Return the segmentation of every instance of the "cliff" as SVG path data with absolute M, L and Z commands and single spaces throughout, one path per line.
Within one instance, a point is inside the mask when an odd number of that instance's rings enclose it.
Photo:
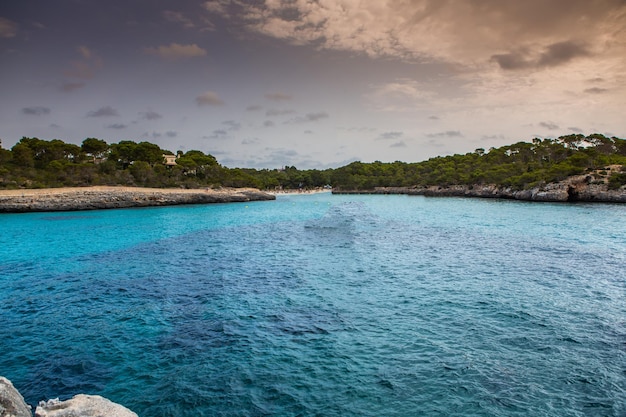
M 99 209 L 122 208 L 192 204 L 239 202 L 274 200 L 276 196 L 251 188 L 231 189 L 221 188 L 216 190 L 210 189 L 160 189 L 125 187 L 100 187 L 45 189 L 0 190 L 0 213 L 42 212 L 47 211 L 70 211 Z
M 461 185 L 418 187 L 378 187 L 372 190 L 333 190 L 333 194 L 399 194 L 433 196 L 459 197 L 497 198 L 530 201 L 553 202 L 593 202 L 616 203 L 626 203 L 626 187 L 624 186 L 616 190 L 609 190 L 606 183 L 591 183 L 588 176 L 576 176 L 557 183 L 551 183 L 525 190 L 516 190 L 509 187 L 504 187 L 493 185 Z

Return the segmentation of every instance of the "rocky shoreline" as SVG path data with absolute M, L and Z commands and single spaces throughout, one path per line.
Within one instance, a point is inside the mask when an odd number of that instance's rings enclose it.
M 86 210 L 176 205 L 259 201 L 274 200 L 276 196 L 255 189 L 247 188 L 194 189 L 158 189 L 148 188 L 95 186 L 71 188 L 45 189 L 0 190 L 0 213 L 13 213 Z
M 501 187 L 494 185 L 463 185 L 416 187 L 378 187 L 372 190 L 333 190 L 333 194 L 395 194 L 418 195 L 438 197 L 465 197 L 510 199 L 526 201 L 547 202 L 590 202 L 613 203 L 626 203 L 626 187 L 622 187 L 616 190 L 609 190 L 606 184 L 595 184 L 589 182 L 587 176 L 570 177 L 568 180 L 556 183 L 551 183 L 525 190 L 517 190 L 507 187 Z
M 79 394 L 68 400 L 62 401 L 55 399 L 40 402 L 35 411 L 35 417 L 112 417 L 138 417 L 138 415 L 130 410 L 101 396 L 93 395 Z M 32 407 L 26 404 L 23 397 L 13 385 L 10 380 L 0 376 L 0 417 L 33 417 Z

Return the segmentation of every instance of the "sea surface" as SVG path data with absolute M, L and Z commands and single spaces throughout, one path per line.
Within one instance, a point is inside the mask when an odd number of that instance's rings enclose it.
M 10 379 L 31 405 L 48 398 L 66 399 L 78 393 L 100 394 L 145 416 L 626 416 L 626 205 L 529 203 L 512 201 L 406 196 L 340 196 L 328 194 L 279 196 L 277 201 L 60 213 L 0 214 L 0 374 Z

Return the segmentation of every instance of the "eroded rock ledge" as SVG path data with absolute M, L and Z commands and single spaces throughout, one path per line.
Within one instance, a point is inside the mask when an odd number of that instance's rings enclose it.
M 35 411 L 35 417 L 138 417 L 138 415 L 128 409 L 101 396 L 79 394 L 66 401 L 60 401 L 57 399 L 46 401 L 41 401 Z M 33 415 L 30 406 L 26 404 L 23 397 L 8 379 L 0 376 L 0 417 L 32 417 Z
M 101 209 L 196 204 L 258 201 L 269 200 L 274 200 L 276 196 L 254 189 L 248 188 L 192 189 L 162 189 L 123 187 L 115 187 L 95 186 L 97 187 L 44 189 L 4 190 L 0 191 L 0 213 L 42 212 L 49 211 L 71 211 Z
M 607 185 L 589 183 L 586 177 L 580 176 L 556 183 L 551 183 L 525 190 L 515 190 L 511 188 L 492 185 L 462 185 L 419 187 L 378 187 L 373 190 L 366 191 L 340 190 L 333 190 L 333 194 L 399 194 L 433 196 L 493 198 L 511 199 L 529 201 L 554 202 L 592 202 L 615 203 L 626 203 L 626 186 L 616 190 L 609 190 Z

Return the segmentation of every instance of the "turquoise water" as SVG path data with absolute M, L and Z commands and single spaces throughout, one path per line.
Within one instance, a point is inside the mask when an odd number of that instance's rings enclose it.
M 45 398 L 68 398 L 79 392 L 103 395 L 130 408 L 143 416 L 626 416 L 626 205 L 548 204 L 490 200 L 396 196 L 317 196 L 280 196 L 272 202 L 62 213 L 0 215 L 0 375 L 10 378 L 31 405 Z

